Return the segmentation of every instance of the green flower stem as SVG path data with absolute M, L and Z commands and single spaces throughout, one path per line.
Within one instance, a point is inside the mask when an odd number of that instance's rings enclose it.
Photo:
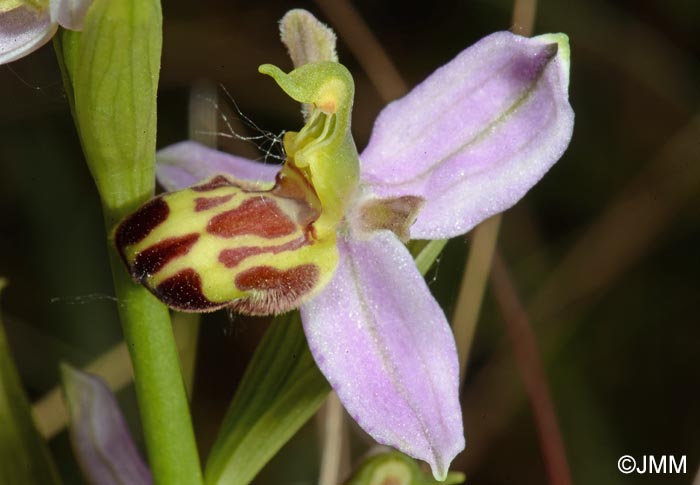
M 153 195 L 154 183 L 156 127 L 156 100 L 162 39 L 162 14 L 159 0 L 94 0 L 86 15 L 83 32 L 60 31 L 55 43 L 68 98 L 86 159 L 101 197 L 108 237 L 117 223 Z M 203 481 L 169 310 L 145 289 L 131 280 L 114 248 L 110 245 L 110 260 L 124 336 L 133 363 L 135 383 L 150 465 L 155 483 L 164 485 L 177 484 L 197 485 Z
M 194 385 L 198 345 L 201 322 L 201 315 L 196 313 L 189 313 L 177 312 L 172 315 L 173 330 L 179 351 L 180 365 L 187 394 L 191 401 Z
M 189 484 L 196 485 L 202 483 L 202 475 L 191 420 L 185 388 L 180 369 L 177 350 L 168 309 L 144 288 L 132 282 L 115 252 L 111 251 L 111 261 L 116 295 L 119 302 L 119 310 L 125 341 L 129 350 L 134 370 L 134 379 L 150 465 L 156 484 Z

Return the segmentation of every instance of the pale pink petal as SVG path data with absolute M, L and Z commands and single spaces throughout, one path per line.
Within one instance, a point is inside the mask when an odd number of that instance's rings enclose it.
M 67 365 L 62 365 L 62 374 L 64 390 L 70 414 L 69 432 L 75 456 L 89 483 L 104 485 L 150 485 L 152 481 L 151 475 L 132 439 L 123 416 L 113 395 L 107 386 L 100 378 L 83 372 Z
M 361 427 L 380 443 L 392 446 L 413 457 L 427 461 L 431 466 L 436 477 L 444 478 L 451 461 L 464 447 L 464 441 L 460 405 L 458 397 L 458 363 L 453 335 L 442 310 L 432 296 L 423 278 L 417 270 L 410 254 L 391 232 L 381 231 L 368 241 L 339 242 L 340 262 L 333 279 L 322 293 L 300 308 L 309 345 L 318 365 L 337 393 L 345 407 Z
M 49 11 L 38 12 L 26 7 L 19 7 L 0 14 L 0 64 L 8 63 L 25 56 L 39 48 L 51 39 L 57 29 L 57 25 L 51 21 Z
M 265 184 L 274 183 L 275 177 L 282 166 L 257 162 L 218 151 L 192 141 L 184 141 L 167 147 L 158 151 L 156 155 L 156 174 L 159 183 L 169 191 L 179 190 L 190 186 L 202 180 L 218 174 L 230 175 L 238 179 Z
M 562 155 L 571 138 L 574 116 L 568 101 L 569 60 L 568 41 L 562 34 L 525 38 L 506 32 L 499 32 L 486 37 L 461 53 L 452 61 L 439 69 L 403 98 L 387 106 L 376 121 L 369 144 L 362 154 L 362 179 L 378 197 L 418 196 L 427 200 L 411 230 L 411 237 L 419 239 L 447 238 L 464 233 L 486 218 L 512 206 L 533 186 Z
M 79 31 L 83 29 L 83 22 L 85 15 L 93 0 L 51 0 L 50 4 L 51 14 L 54 21 L 59 23 L 63 27 L 67 29 Z

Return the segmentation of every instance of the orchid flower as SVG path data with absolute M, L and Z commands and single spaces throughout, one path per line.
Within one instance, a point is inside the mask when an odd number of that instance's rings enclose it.
M 564 153 L 573 131 L 573 112 L 568 102 L 569 52 L 567 36 L 555 33 L 529 39 L 503 31 L 486 37 L 443 66 L 403 98 L 389 104 L 378 117 L 368 145 L 359 157 L 349 130 L 354 89 L 352 78 L 343 65 L 329 61 L 305 64 L 286 74 L 272 65 L 260 66 L 291 98 L 310 107 L 306 124 L 299 132 L 287 132 L 282 140 L 287 158 L 281 168 L 225 154 L 188 141 L 158 152 L 158 180 L 169 192 L 155 198 L 124 220 L 114 232 L 115 243 L 131 275 L 171 307 L 183 311 L 209 311 L 224 307 L 250 315 L 276 314 L 299 307 L 312 355 L 350 414 L 374 439 L 429 463 L 437 480 L 445 478 L 451 460 L 464 448 L 457 356 L 451 328 L 402 241 L 410 239 L 443 239 L 463 234 L 483 220 L 514 205 Z
M 0 0 L 0 64 L 8 63 L 25 56 L 38 49 L 51 39 L 56 32 L 59 25 L 70 30 L 82 30 L 83 18 L 93 0 Z

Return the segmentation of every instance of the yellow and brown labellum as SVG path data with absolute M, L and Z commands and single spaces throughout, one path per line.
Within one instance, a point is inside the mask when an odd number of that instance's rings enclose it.
M 131 275 L 171 307 L 184 311 L 202 312 L 227 307 L 252 315 L 276 314 L 295 308 L 319 291 L 329 282 L 338 263 L 337 234 L 345 220 L 347 210 L 356 193 L 359 179 L 359 158 L 349 130 L 354 87 L 351 75 L 346 68 L 336 62 L 324 61 L 301 66 L 287 75 L 272 65 L 263 65 L 258 70 L 273 77 L 283 90 L 296 100 L 313 106 L 312 113 L 300 132 L 287 132 L 283 141 L 287 158 L 274 183 L 263 186 L 218 175 L 191 188 L 163 195 L 150 201 L 122 222 L 116 229 L 114 236 L 115 244 Z
M 266 191 L 220 174 L 191 188 L 156 197 L 123 221 L 117 228 L 114 235 L 115 244 L 131 275 L 171 307 L 182 311 L 201 312 L 228 307 L 245 314 L 262 315 L 281 313 L 297 307 L 328 282 L 337 263 L 336 238 L 317 239 L 313 225 L 321 213 L 318 198 L 302 173 L 288 163 L 278 174 L 275 186 Z

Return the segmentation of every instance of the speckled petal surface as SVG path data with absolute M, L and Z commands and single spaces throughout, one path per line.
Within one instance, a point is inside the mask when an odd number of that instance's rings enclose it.
M 411 238 L 422 239 L 446 238 L 464 233 L 483 220 L 512 206 L 537 182 L 562 155 L 571 138 L 574 116 L 568 101 L 569 63 L 568 39 L 562 34 L 550 34 L 529 39 L 506 32 L 499 32 L 486 37 L 461 53 L 451 62 L 440 68 L 403 98 L 390 104 L 382 111 L 375 124 L 369 144 L 361 155 L 362 179 L 379 197 L 420 196 L 427 201 L 411 231 Z
M 169 146 L 158 151 L 156 155 L 156 173 L 158 181 L 163 187 L 169 191 L 179 190 L 190 186 L 204 179 L 217 174 L 223 174 L 251 182 L 272 183 L 281 166 L 257 162 L 218 151 L 192 141 L 184 141 Z
M 93 0 L 51 0 L 50 5 L 51 14 L 52 18 L 62 26 L 67 29 L 80 31 L 83 27 L 83 22 L 85 15 Z
M 436 477 L 444 478 L 451 461 L 464 447 L 463 428 L 458 393 L 458 363 L 453 335 L 442 310 L 432 296 L 423 278 L 417 270 L 410 254 L 392 233 L 381 231 L 368 241 L 339 241 L 340 263 L 332 282 L 321 293 L 301 308 L 302 319 L 309 344 L 318 365 L 337 393 L 348 412 L 364 430 L 380 443 L 389 445 L 430 464 Z
M 8 63 L 25 56 L 34 51 L 49 41 L 57 29 L 57 24 L 52 22 L 48 10 L 38 13 L 28 8 L 20 7 L 0 14 L 0 64 Z

